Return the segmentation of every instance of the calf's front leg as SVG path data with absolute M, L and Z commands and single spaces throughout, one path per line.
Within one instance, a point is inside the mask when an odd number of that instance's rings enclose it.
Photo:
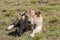
M 6 29 L 8 30 L 12 29 L 14 26 L 15 25 L 11 25 Z
M 42 28 L 42 26 L 36 26 L 35 30 L 34 28 L 33 31 L 30 35 L 29 37 L 34 37 L 35 33 L 37 33 L 41 32 Z
M 10 25 L 7 29 L 8 30 L 9 30 L 17 26 L 19 22 L 19 20 L 17 18 L 16 21 Z

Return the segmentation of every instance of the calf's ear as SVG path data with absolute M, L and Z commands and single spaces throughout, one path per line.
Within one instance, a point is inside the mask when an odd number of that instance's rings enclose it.
M 36 16 L 37 15 L 40 15 L 42 13 L 39 11 L 35 11 Z
M 37 15 L 37 17 L 40 17 L 41 12 L 39 11 L 35 11 L 35 15 Z
M 23 11 L 22 16 L 26 15 L 26 11 Z
M 18 19 L 21 19 L 23 17 L 18 13 L 17 15 Z

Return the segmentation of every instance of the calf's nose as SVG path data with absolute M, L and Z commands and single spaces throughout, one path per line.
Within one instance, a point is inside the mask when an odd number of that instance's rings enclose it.
M 31 21 L 28 21 L 28 24 L 31 24 Z

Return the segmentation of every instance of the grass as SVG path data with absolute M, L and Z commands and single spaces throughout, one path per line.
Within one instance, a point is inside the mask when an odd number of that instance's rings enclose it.
M 1 0 L 0 1 L 0 40 L 60 40 L 60 0 L 3 0 L 5 1 Z M 37 10 L 40 10 L 43 16 L 44 20 L 43 25 L 43 29 L 41 33 L 37 34 L 36 34 L 34 38 L 28 38 L 29 32 L 25 32 L 21 37 L 16 37 L 8 35 L 7 34 L 13 30 L 9 31 L 5 31 L 6 28 L 13 22 L 14 22 L 17 16 L 16 15 L 16 10 L 18 9 L 23 11 L 24 10 L 29 9 L 30 8 Z

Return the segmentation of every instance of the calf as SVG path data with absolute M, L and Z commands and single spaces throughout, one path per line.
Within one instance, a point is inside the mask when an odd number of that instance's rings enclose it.
M 30 9 L 25 12 L 27 13 L 25 13 L 28 19 L 28 22 L 33 25 L 30 27 L 33 29 L 32 34 L 31 32 L 30 37 L 34 37 L 35 33 L 38 33 L 42 31 L 42 28 L 43 18 L 40 11 L 37 11 Z M 34 25 L 35 25 L 35 26 L 34 27 Z
M 12 29 L 12 28 L 16 27 L 18 29 L 16 31 L 19 36 L 21 36 L 26 28 L 25 26 L 26 22 L 26 18 L 24 14 L 22 13 L 24 12 L 20 12 L 18 13 L 17 14 L 17 18 L 15 22 L 10 25 L 7 29 L 8 30 Z

